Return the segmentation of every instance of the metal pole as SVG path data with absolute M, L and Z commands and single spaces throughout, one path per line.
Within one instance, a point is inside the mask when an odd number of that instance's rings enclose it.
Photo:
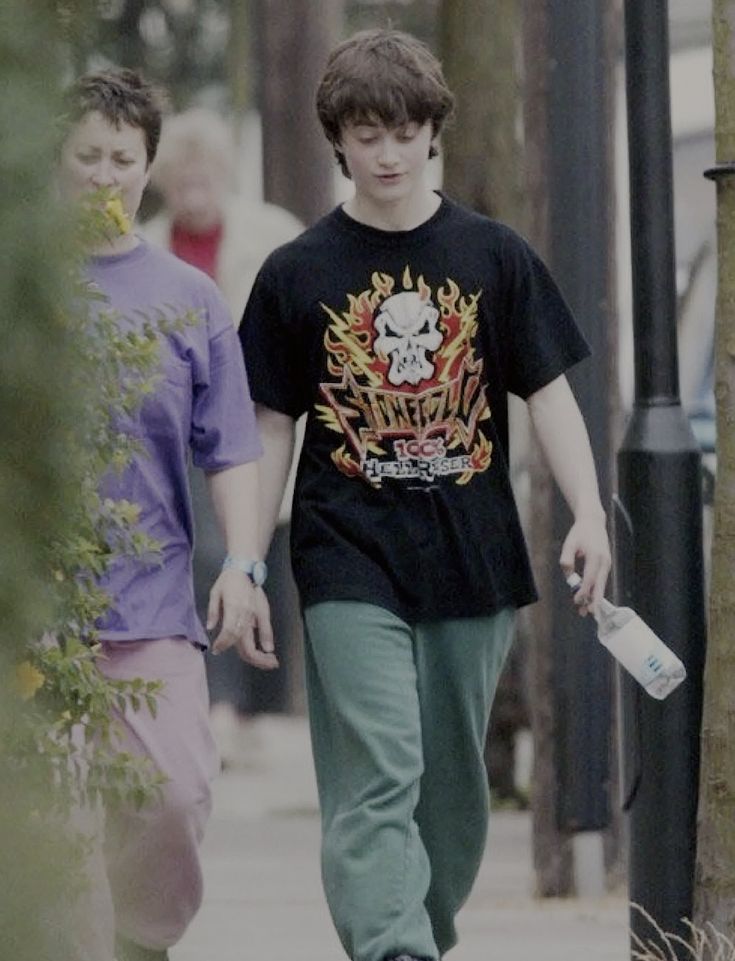
M 550 49 L 555 57 L 549 90 L 550 194 L 550 258 L 552 269 L 593 350 L 591 359 L 570 372 L 570 379 L 590 430 L 604 504 L 609 502 L 611 488 L 608 339 L 612 313 L 610 252 L 612 241 L 611 164 L 611 113 L 607 27 L 607 0 L 552 0 L 550 7 Z M 596 843 L 590 836 L 575 845 L 575 867 L 580 877 L 580 862 L 597 844 L 601 871 L 602 830 L 610 821 L 609 775 L 611 707 L 610 658 L 595 640 L 593 620 L 581 620 L 574 612 L 561 577 L 554 583 L 553 606 L 558 767 L 557 817 L 561 828 L 573 832 L 596 833 Z M 554 535 L 558 550 L 569 528 L 569 512 L 558 495 L 554 504 Z
M 662 703 L 649 698 L 627 678 L 622 679 L 624 767 L 624 803 L 630 815 L 630 900 L 643 908 L 664 929 L 687 939 L 688 932 L 681 918 L 692 918 L 701 712 L 705 633 L 700 452 L 679 401 L 676 343 L 676 306 L 669 82 L 668 12 L 666 0 L 625 0 L 625 17 L 635 360 L 635 403 L 618 460 L 620 499 L 617 557 L 621 598 L 632 605 L 685 662 L 688 681 Z M 631 930 L 645 940 L 658 940 L 652 928 L 634 907 L 631 911 Z M 682 960 L 690 956 L 682 946 L 673 948 Z

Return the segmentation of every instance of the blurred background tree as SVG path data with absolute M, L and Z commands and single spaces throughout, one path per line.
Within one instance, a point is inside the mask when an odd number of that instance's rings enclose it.
M 524 186 L 527 178 L 522 139 L 522 12 L 520 0 L 442 0 L 437 9 L 437 44 L 447 80 L 456 97 L 455 118 L 443 136 L 443 187 L 450 196 L 478 212 L 504 222 L 523 232 L 530 210 Z M 516 739 L 519 731 L 529 726 L 525 679 L 527 654 L 523 621 L 496 693 L 486 751 L 488 774 L 495 803 L 518 807 L 527 807 L 530 799 L 516 782 Z M 524 404 L 511 404 L 511 476 L 516 484 L 527 472 L 528 424 Z M 485 96 L 477 95 L 480 90 L 493 93 Z
M 74 64 L 77 72 L 105 64 L 141 69 L 149 78 L 162 84 L 167 88 L 176 107 L 184 106 L 205 87 L 234 90 L 234 83 L 228 72 L 232 64 L 226 56 L 231 37 L 234 44 L 242 34 L 242 11 L 247 12 L 247 4 L 242 0 L 100 0 L 97 14 L 90 29 L 78 33 L 75 42 Z
M 75 73 L 107 64 L 141 69 L 151 79 L 166 87 L 177 110 L 186 106 L 195 98 L 208 97 L 223 109 L 251 106 L 257 97 L 253 66 L 257 63 L 255 24 L 259 17 L 281 22 L 279 29 L 302 39 L 310 24 L 333 20 L 336 0 L 314 0 L 285 4 L 276 0 L 98 0 L 94 15 L 74 13 L 75 25 L 71 62 Z M 430 43 L 435 40 L 438 0 L 339 0 L 345 15 L 339 31 L 347 33 L 378 25 L 391 25 L 410 31 Z M 308 59 L 308 51 L 302 48 L 301 63 Z

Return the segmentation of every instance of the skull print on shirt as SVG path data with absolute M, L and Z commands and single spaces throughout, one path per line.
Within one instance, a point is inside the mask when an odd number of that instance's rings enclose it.
M 420 275 L 414 284 L 409 266 L 401 277 L 401 290 L 396 292 L 396 279 L 387 274 L 374 272 L 370 289 L 348 296 L 348 308 L 340 312 L 322 303 L 330 321 L 323 337 L 330 380 L 320 384 L 320 393 L 327 403 L 316 405 L 317 416 L 331 431 L 342 435 L 342 443 L 331 453 L 335 465 L 347 476 L 360 476 L 377 487 L 387 478 L 432 482 L 437 477 L 453 476 L 457 484 L 465 484 L 490 466 L 493 445 L 481 427 L 491 416 L 484 387 L 484 362 L 475 352 L 479 292 L 464 296 L 455 282 L 449 279 L 433 292 Z
M 438 326 L 439 312 L 428 298 L 428 292 L 404 291 L 387 298 L 381 305 L 375 318 L 374 325 L 379 334 L 373 345 L 374 351 L 390 358 L 391 363 L 387 376 L 388 381 L 397 387 L 405 383 L 414 385 L 431 378 L 434 372 L 434 366 L 428 355 L 440 348 L 443 338 Z

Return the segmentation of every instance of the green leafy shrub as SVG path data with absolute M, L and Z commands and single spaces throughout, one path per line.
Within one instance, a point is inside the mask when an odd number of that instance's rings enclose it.
M 67 909 L 83 886 L 83 864 L 89 846 L 66 817 L 80 800 L 143 803 L 157 790 L 157 774 L 138 760 L 115 749 L 113 713 L 127 703 L 141 710 L 155 710 L 156 685 L 139 680 L 112 683 L 97 671 L 94 623 L 109 602 L 96 583 L 117 551 L 151 554 L 156 548 L 136 530 L 137 505 L 106 499 L 99 495 L 99 479 L 108 469 L 122 470 L 133 450 L 132 442 L 113 427 L 112 410 L 132 410 L 155 384 L 158 334 L 170 321 L 154 317 L 131 332 L 81 279 L 77 223 L 56 203 L 51 185 L 57 138 L 62 57 L 56 6 L 51 0 L 6 0 L 0 7 L 0 137 L 4 145 L 0 155 L 0 314 L 3 326 L 3 349 L 0 353 L 0 405 L 3 411 L 3 455 L 0 459 L 0 611 L 0 871 L 4 880 L 0 911 L 3 955 L 18 961 L 78 961 Z M 65 3 L 68 16 L 84 15 L 93 5 Z

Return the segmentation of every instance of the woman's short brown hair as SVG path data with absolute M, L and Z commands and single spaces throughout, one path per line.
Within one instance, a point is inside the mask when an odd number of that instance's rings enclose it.
M 426 45 L 411 35 L 397 30 L 375 29 L 359 32 L 336 47 L 330 56 L 316 95 L 317 112 L 326 136 L 334 148 L 342 170 L 347 173 L 339 146 L 342 129 L 346 123 L 378 120 L 388 127 L 397 127 L 410 122 L 431 123 L 434 136 L 438 135 L 453 109 L 454 98 L 445 81 L 440 63 Z
M 139 129 L 144 133 L 148 165 L 152 163 L 156 154 L 160 137 L 165 99 L 162 93 L 134 70 L 122 69 L 86 74 L 78 78 L 65 93 L 65 125 L 74 125 L 90 112 L 99 112 L 112 126 L 119 127 L 123 123 Z

